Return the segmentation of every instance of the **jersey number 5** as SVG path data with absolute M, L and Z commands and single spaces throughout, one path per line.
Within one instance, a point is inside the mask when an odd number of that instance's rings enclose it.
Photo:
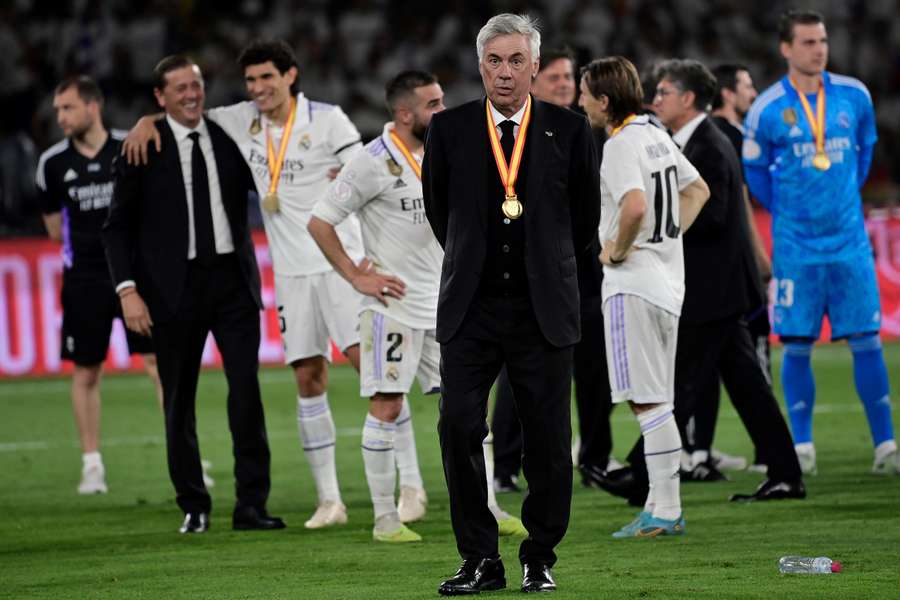
M 681 231 L 673 216 L 673 188 L 677 193 L 677 174 L 676 165 L 667 167 L 664 172 L 656 171 L 651 174 L 655 182 L 654 209 L 655 222 L 652 236 L 647 242 L 652 243 L 659 243 L 663 241 L 663 234 L 672 239 L 676 239 Z M 665 230 L 662 229 L 664 217 L 665 219 Z

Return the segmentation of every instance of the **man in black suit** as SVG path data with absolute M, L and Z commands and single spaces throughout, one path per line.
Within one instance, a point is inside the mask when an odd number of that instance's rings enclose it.
M 728 139 L 708 118 L 705 111 L 715 91 L 715 79 L 706 67 L 694 60 L 669 60 L 660 65 L 654 108 L 661 122 L 673 132 L 673 139 L 710 187 L 710 199 L 690 231 L 684 235 L 685 295 L 678 335 L 675 375 L 675 415 L 683 438 L 685 426 L 709 386 L 718 384 L 717 375 L 721 375 L 735 408 L 757 448 L 764 449 L 768 460 L 768 477 L 753 495 L 736 495 L 733 499 L 763 500 L 805 497 L 805 490 L 789 430 L 779 409 L 770 384 L 757 359 L 744 315 L 749 307 L 748 296 L 759 277 L 752 254 L 746 251 L 749 241 L 749 225 L 744 204 L 743 180 L 740 163 Z M 637 482 L 647 479 L 640 441 L 629 457 Z
M 487 97 L 435 115 L 430 128 L 423 167 L 423 187 L 426 216 L 445 251 L 437 316 L 437 338 L 441 345 L 442 400 L 438 427 L 458 549 L 465 561 L 457 573 L 438 587 L 442 595 L 466 594 L 506 587 L 505 574 L 498 552 L 497 523 L 488 508 L 482 442 L 489 431 L 485 420 L 489 390 L 502 366 L 506 364 L 522 429 L 524 445 L 523 469 L 530 487 L 522 509 L 522 520 L 529 534 L 518 551 L 524 570 L 522 591 L 548 591 L 556 588 L 550 569 L 557 559 L 553 549 L 564 536 L 569 520 L 572 479 L 570 405 L 573 346 L 580 337 L 579 306 L 575 258 L 596 235 L 599 219 L 599 170 L 587 119 L 571 111 L 530 98 L 529 88 L 538 68 L 540 35 L 530 17 L 505 14 L 491 18 L 477 36 L 477 52 Z
M 211 499 L 203 483 L 195 421 L 195 397 L 202 353 L 206 337 L 212 331 L 222 355 L 229 388 L 227 407 L 234 447 L 237 502 L 233 515 L 234 529 L 281 529 L 285 523 L 265 513 L 270 484 L 270 458 L 258 381 L 259 312 L 261 306 L 259 273 L 247 224 L 247 201 L 256 191 L 252 176 L 235 143 L 216 125 L 203 118 L 204 85 L 199 68 L 185 56 L 169 56 L 157 64 L 155 97 L 167 116 L 156 123 L 162 138 L 162 151 L 150 154 L 146 166 L 127 165 L 119 159 L 114 193 L 103 234 L 106 254 L 128 328 L 153 337 L 163 389 L 169 473 L 176 490 L 177 503 L 186 515 L 180 533 L 202 533 L 208 528 Z

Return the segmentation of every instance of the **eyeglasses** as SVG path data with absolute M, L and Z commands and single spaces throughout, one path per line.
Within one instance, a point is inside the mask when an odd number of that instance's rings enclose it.
M 681 94 L 684 93 L 676 89 L 667 89 L 662 87 L 658 87 L 655 92 L 655 96 L 653 97 L 663 98 L 669 95 L 674 94 Z

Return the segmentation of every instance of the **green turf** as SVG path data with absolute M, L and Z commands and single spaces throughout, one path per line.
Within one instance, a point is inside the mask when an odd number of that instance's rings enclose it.
M 337 424 L 339 477 L 351 520 L 346 527 L 310 533 L 301 526 L 314 508 L 314 489 L 296 437 L 295 398 L 291 376 L 285 369 L 264 370 L 262 380 L 273 459 L 273 488 L 268 507 L 290 525 L 282 532 L 231 532 L 229 517 L 233 499 L 230 450 L 221 373 L 203 374 L 197 415 L 203 456 L 214 463 L 212 530 L 205 536 L 180 536 L 176 532 L 180 519 L 166 471 L 162 424 L 148 381 L 140 376 L 108 377 L 104 383 L 103 448 L 110 494 L 83 498 L 75 494 L 80 462 L 65 380 L 0 382 L 0 597 L 83 598 L 434 598 L 437 584 L 458 566 L 435 432 L 437 413 L 434 397 L 411 398 L 423 473 L 431 501 L 426 520 L 413 526 L 426 540 L 421 544 L 390 548 L 371 541 L 371 510 L 361 462 L 358 434 L 366 404 L 357 398 L 357 378 L 349 368 L 336 368 L 331 377 L 332 406 Z M 576 485 L 570 530 L 559 550 L 557 598 L 900 598 L 900 479 L 871 476 L 871 441 L 855 391 L 847 347 L 825 347 L 813 354 L 819 393 L 815 426 L 820 475 L 808 479 L 808 500 L 738 506 L 725 501 L 732 492 L 753 490 L 761 476 L 742 472 L 727 483 L 683 485 L 688 535 L 679 539 L 613 541 L 609 534 L 632 518 L 634 510 L 607 494 Z M 783 554 L 827 555 L 845 562 L 845 573 L 833 576 L 784 576 L 777 573 L 776 560 Z M 750 443 L 731 407 L 723 402 L 716 447 L 731 453 L 750 455 Z M 616 452 L 620 459 L 637 433 L 632 418 L 619 409 L 614 416 Z M 514 540 L 503 539 L 500 547 L 508 570 L 510 589 L 493 596 L 516 594 L 520 576 Z M 887 364 L 895 386 L 900 384 L 900 344 L 886 347 Z M 520 495 L 501 495 L 503 506 L 518 514 Z

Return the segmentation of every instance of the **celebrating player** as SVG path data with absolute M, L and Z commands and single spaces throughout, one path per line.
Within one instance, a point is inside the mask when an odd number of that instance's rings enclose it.
M 102 364 L 107 354 L 113 318 L 122 317 L 119 303 L 110 278 L 100 234 L 112 195 L 113 185 L 112 162 L 119 152 L 124 133 L 106 130 L 102 121 L 103 95 L 96 83 L 87 76 L 76 76 L 62 81 L 56 88 L 53 101 L 58 123 L 66 138 L 44 152 L 40 158 L 36 177 L 45 224 L 51 239 L 63 242 L 62 333 L 62 358 L 75 362 L 71 390 L 72 405 L 81 443 L 83 464 L 81 480 L 77 489 L 80 494 L 107 493 L 105 471 L 100 452 L 100 385 Z M 152 343 L 149 338 L 126 330 L 129 352 L 141 354 L 148 374 L 153 382 L 161 406 L 162 394 Z
M 601 169 L 602 199 L 600 234 L 602 249 L 600 260 L 604 264 L 603 305 L 608 366 L 613 403 L 628 402 L 638 419 L 643 438 L 650 489 L 643 511 L 630 523 L 612 535 L 618 538 L 684 534 L 685 522 L 681 505 L 679 471 L 681 440 L 673 414 L 675 353 L 679 317 L 684 296 L 684 266 L 681 234 L 691 226 L 710 193 L 704 181 L 666 133 L 650 124 L 646 116 L 639 116 L 643 94 L 638 74 L 632 63 L 620 56 L 595 60 L 582 69 L 580 102 L 594 127 L 605 127 L 610 136 L 604 147 Z
M 865 229 L 859 189 L 865 181 L 877 137 L 873 105 L 867 87 L 857 79 L 827 72 L 828 42 L 823 16 L 811 11 L 784 13 L 779 28 L 780 50 L 788 65 L 788 74 L 757 97 L 746 119 L 743 159 L 750 192 L 773 214 L 774 270 L 775 288 L 774 329 L 785 344 L 782 378 L 797 455 L 805 473 L 816 473 L 816 456 L 811 427 L 816 388 L 809 359 L 813 344 L 819 335 L 823 316 L 828 314 L 833 340 L 848 339 L 853 358 L 856 388 L 866 413 L 875 448 L 873 467 L 875 473 L 898 473 L 900 465 L 892 424 L 888 378 L 878 334 L 881 316 L 873 253 Z

